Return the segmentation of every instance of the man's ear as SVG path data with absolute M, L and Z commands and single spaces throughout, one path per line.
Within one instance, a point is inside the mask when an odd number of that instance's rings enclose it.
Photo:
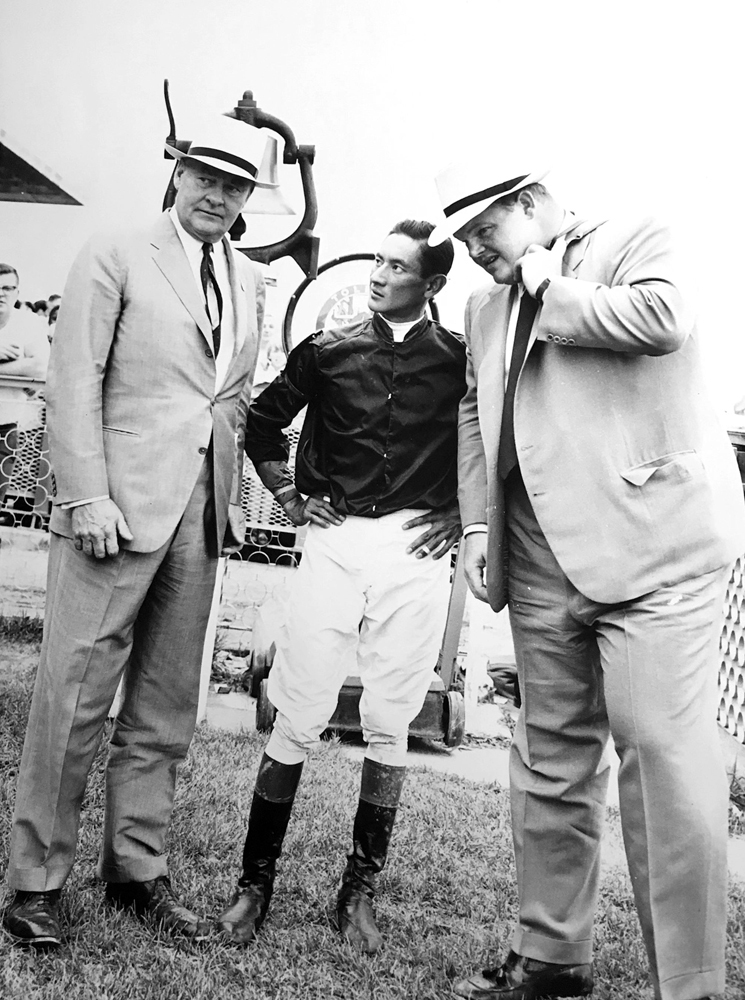
M 519 194 L 517 203 L 519 204 L 525 215 L 529 218 L 533 218 L 536 210 L 536 201 L 532 192 L 523 188 Z
M 445 286 L 447 282 L 446 276 L 441 274 L 434 275 L 427 279 L 427 285 L 425 291 L 425 296 L 427 300 L 431 299 L 441 291 Z

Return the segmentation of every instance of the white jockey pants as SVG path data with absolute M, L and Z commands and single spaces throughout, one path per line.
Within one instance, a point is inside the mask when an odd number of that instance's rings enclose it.
M 422 707 L 436 665 L 444 629 L 449 592 L 450 558 L 419 558 L 405 550 L 423 531 L 423 527 L 403 530 L 401 525 L 423 512 L 404 509 L 376 519 L 348 516 L 341 526 L 309 526 L 301 562 L 291 585 L 285 621 L 277 640 L 276 656 L 269 676 L 268 695 L 278 712 L 266 753 L 280 763 L 293 764 L 302 761 L 324 731 L 336 707 L 340 689 L 348 675 L 359 676 L 363 687 L 359 707 L 364 739 L 369 745 L 367 756 L 383 764 L 404 765 L 408 727 Z

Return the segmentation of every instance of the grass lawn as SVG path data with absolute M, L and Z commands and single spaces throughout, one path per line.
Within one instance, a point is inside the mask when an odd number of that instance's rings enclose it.
M 257 945 L 241 951 L 216 941 L 199 946 L 181 946 L 159 938 L 131 916 L 107 909 L 95 872 L 103 799 L 104 743 L 94 764 L 84 808 L 77 863 L 63 895 L 62 918 L 67 944 L 54 955 L 29 955 L 0 939 L 0 997 L 6 1000 L 319 1000 L 437 1000 L 451 996 L 450 981 L 484 965 L 494 965 L 506 950 L 516 903 L 506 791 L 423 770 L 409 774 L 388 865 L 382 877 L 376 912 L 387 943 L 377 956 L 358 956 L 339 940 L 326 917 L 348 849 L 360 767 L 347 759 L 333 741 L 313 755 L 305 771 L 288 834 L 272 906 Z M 181 772 L 170 844 L 170 862 L 175 884 L 189 906 L 213 915 L 222 908 L 236 876 L 254 777 L 266 737 L 230 734 L 201 727 Z M 645 959 L 627 875 L 622 868 L 610 868 L 603 879 L 596 934 L 596 999 L 647 1000 L 651 997 Z M 6 858 L 16 774 L 38 648 L 32 634 L 24 643 L 0 631 L 0 849 Z M 731 886 L 727 1000 L 741 1000 L 745 993 L 745 889 L 741 883 Z

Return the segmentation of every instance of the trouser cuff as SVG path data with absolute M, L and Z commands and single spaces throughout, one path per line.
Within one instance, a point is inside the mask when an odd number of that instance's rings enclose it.
M 397 740 L 378 741 L 367 731 L 362 735 L 368 742 L 368 747 L 365 755 L 366 759 L 377 762 L 382 765 L 402 768 L 406 766 L 408 750 L 408 735 L 404 734 Z
M 105 882 L 115 883 L 140 882 L 150 881 L 156 878 L 168 875 L 168 865 L 166 856 L 162 855 L 150 858 L 134 859 L 119 862 L 100 860 L 98 867 L 98 877 Z
M 663 1000 L 699 1000 L 703 997 L 724 994 L 725 990 L 725 973 L 723 969 L 711 969 L 680 975 L 660 983 L 656 994 Z
M 7 886 L 14 891 L 37 892 L 43 892 L 61 889 L 64 885 L 68 877 L 70 869 L 68 867 L 51 869 L 41 867 L 35 868 L 13 868 L 9 867 L 6 873 Z
M 303 764 L 307 758 L 308 749 L 294 742 L 284 735 L 276 721 L 273 730 L 264 752 L 274 760 L 282 764 L 288 765 Z
M 518 926 L 514 931 L 511 946 L 512 950 L 521 956 L 544 962 L 569 965 L 582 964 L 589 964 L 592 960 L 592 939 L 575 942 L 565 941 L 548 937 L 535 932 L 526 930 Z

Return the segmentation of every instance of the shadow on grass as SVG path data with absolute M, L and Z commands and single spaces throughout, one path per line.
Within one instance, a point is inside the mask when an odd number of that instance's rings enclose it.
M 215 940 L 199 946 L 179 945 L 157 936 L 128 914 L 107 909 L 95 872 L 103 808 L 103 774 L 107 752 L 105 732 L 92 770 L 83 811 L 77 863 L 63 895 L 62 916 L 66 944 L 56 955 L 29 955 L 0 940 L 0 997 L 16 1000 L 378 1000 L 443 1000 L 451 995 L 451 979 L 496 962 L 507 949 L 516 903 L 507 793 L 450 776 L 418 770 L 407 783 L 376 907 L 387 944 L 377 956 L 359 956 L 338 939 L 327 918 L 348 849 L 359 779 L 359 762 L 349 761 L 336 739 L 323 744 L 307 763 L 288 833 L 272 906 L 258 942 L 248 950 L 235 949 Z M 266 738 L 257 734 L 232 734 L 200 726 L 180 775 L 169 849 L 174 884 L 188 905 L 214 916 L 225 904 L 237 874 L 256 769 Z M 603 879 L 596 938 L 596 1000 L 649 1000 L 645 958 L 627 875 L 613 868 Z M 0 846 L 7 857 L 11 809 L 33 671 L 26 667 L 0 677 Z M 741 998 L 745 992 L 745 896 L 737 885 L 730 894 L 729 999 Z

